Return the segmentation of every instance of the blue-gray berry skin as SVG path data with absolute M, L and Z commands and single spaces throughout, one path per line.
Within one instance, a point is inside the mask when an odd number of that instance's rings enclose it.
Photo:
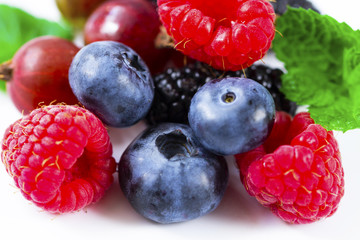
M 198 143 L 189 126 L 181 124 L 169 123 L 162 123 L 162 124 L 148 128 L 133 141 L 124 152 L 118 165 L 119 180 L 122 191 L 130 203 L 137 212 L 146 218 L 156 222 L 165 224 L 170 223 L 187 221 L 204 215 L 214 210 L 219 204 L 224 194 L 228 181 L 228 169 L 227 164 L 224 158 L 214 155 L 206 150 Z
M 203 146 L 214 153 L 220 155 L 231 155 L 246 152 L 259 146 L 264 142 L 270 133 L 273 125 L 275 114 L 275 107 L 273 99 L 269 92 L 260 84 L 253 80 L 244 78 L 231 78 L 215 79 L 202 86 L 193 97 L 190 106 L 188 117 L 190 127 L 193 129 L 194 133 Z
M 90 44 L 82 48 L 76 55 L 73 60 L 69 70 L 69 79 L 70 85 L 75 95 L 82 104 L 96 115 L 107 125 L 115 127 L 126 127 L 134 124 L 145 117 L 151 106 L 154 96 L 154 84 L 148 68 L 139 55 L 130 48 L 122 43 L 110 41 L 99 41 Z

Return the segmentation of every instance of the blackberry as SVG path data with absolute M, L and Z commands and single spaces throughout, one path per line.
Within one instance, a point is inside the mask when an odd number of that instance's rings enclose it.
M 233 72 L 229 71 L 225 72 L 214 69 L 204 63 L 196 62 L 179 69 L 169 68 L 163 73 L 154 76 L 155 90 L 155 97 L 151 108 L 146 118 L 149 124 L 153 125 L 161 122 L 188 123 L 187 115 L 192 97 L 203 84 L 215 78 L 232 77 L 245 77 L 250 78 L 262 84 L 273 96 L 277 110 L 282 110 L 294 116 L 297 105 L 285 98 L 284 94 L 280 92 L 281 82 L 281 75 L 284 73 L 279 69 L 273 69 L 264 65 L 253 65 L 243 71 L 241 70 Z
M 285 13 L 287 9 L 288 6 L 292 7 L 297 8 L 311 9 L 317 12 L 319 12 L 320 11 L 316 8 L 314 6 L 309 0 L 276 0 L 275 2 L 271 2 L 271 3 L 273 6 L 276 14 L 281 15 Z
M 278 111 L 283 111 L 288 113 L 294 117 L 297 107 L 296 103 L 288 100 L 285 96 L 280 90 L 282 85 L 281 76 L 284 74 L 283 71 L 277 68 L 271 68 L 267 66 L 263 65 L 253 65 L 245 70 L 246 77 L 254 80 L 258 82 L 264 86 L 271 94 L 274 100 L 276 109 Z M 236 72 L 227 72 L 226 76 L 240 77 L 244 77 L 242 70 Z
M 163 73 L 159 74 L 154 77 L 155 91 L 155 95 L 151 109 L 146 118 L 150 124 L 154 124 L 162 122 L 187 123 L 187 115 L 191 100 L 191 99 L 198 89 L 200 87 L 208 81 L 216 77 L 216 74 L 212 74 L 210 68 L 206 65 L 199 62 L 195 62 L 180 69 L 173 68 L 169 68 Z

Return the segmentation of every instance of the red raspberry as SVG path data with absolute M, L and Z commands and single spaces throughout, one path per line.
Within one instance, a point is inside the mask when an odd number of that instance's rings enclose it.
M 251 65 L 256 61 L 262 58 L 270 47 L 275 34 L 275 26 L 274 28 L 275 14 L 272 5 L 266 0 L 237 0 L 239 1 L 226 0 L 221 2 L 213 0 L 158 0 L 158 10 L 161 20 L 169 35 L 173 37 L 176 49 L 193 58 L 206 63 L 217 69 L 236 71 L 247 67 Z
M 13 177 L 16 185 L 27 199 L 33 202 L 38 206 L 52 213 L 62 213 L 80 210 L 86 206 L 97 201 L 103 196 L 105 191 L 113 182 L 113 174 L 116 168 L 116 164 L 112 154 L 112 146 L 106 130 L 101 121 L 88 111 L 80 107 L 61 105 L 54 105 L 33 110 L 30 114 L 16 121 L 6 130 L 2 144 L 2 151 L 1 158 L 6 167 L 7 172 Z
M 278 216 L 285 221 L 291 223 L 310 223 L 330 216 L 337 210 L 340 200 L 344 194 L 344 176 L 339 149 L 332 131 L 327 131 L 311 119 L 309 113 L 298 113 L 291 122 L 291 116 L 284 112 L 277 112 L 274 128 L 266 142 L 261 146 L 249 152 L 235 156 L 240 170 L 241 179 L 248 193 L 256 198 L 261 204 L 268 207 Z

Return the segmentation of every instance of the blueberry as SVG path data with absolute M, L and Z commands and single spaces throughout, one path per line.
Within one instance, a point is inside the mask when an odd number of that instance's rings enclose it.
M 100 118 L 105 124 L 115 127 L 126 127 L 134 124 L 145 117 L 151 106 L 154 96 L 154 83 L 147 67 L 139 55 L 130 48 L 122 43 L 110 41 L 99 41 L 90 44 L 84 47 L 77 53 L 72 62 L 69 71 L 69 79 L 70 85 L 75 95 L 82 104 Z
M 187 221 L 204 215 L 214 210 L 219 204 L 225 191 L 228 181 L 228 169 L 227 164 L 224 158 L 214 155 L 203 148 L 195 138 L 190 127 L 186 125 L 173 123 L 162 123 L 162 124 L 151 127 L 146 130 L 133 141 L 124 152 L 118 165 L 119 180 L 122 191 L 130 203 L 137 212 L 146 218 L 161 223 L 169 223 Z
M 235 78 L 230 77 L 221 79 L 215 79 L 202 86 L 193 97 L 191 102 L 188 116 L 190 127 L 193 129 L 194 133 L 203 146 L 214 153 L 220 155 L 231 155 L 248 151 L 257 147 L 263 143 L 270 133 L 273 125 L 275 114 L 275 107 L 273 99 L 270 93 L 260 84 L 253 80 L 244 78 Z
M 276 14 L 281 15 L 282 15 L 286 12 L 288 7 L 298 8 L 311 9 L 319 13 L 319 9 L 315 8 L 311 1 L 307 0 L 300 0 L 302 1 L 296 0 L 277 0 L 270 3 L 272 4 L 272 5 Z

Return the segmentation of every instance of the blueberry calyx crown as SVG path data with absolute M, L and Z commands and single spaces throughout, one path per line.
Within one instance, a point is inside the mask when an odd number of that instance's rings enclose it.
M 194 145 L 190 139 L 184 135 L 180 129 L 176 129 L 176 130 L 158 136 L 155 141 L 155 144 L 158 149 L 158 150 L 167 160 L 172 161 L 177 161 L 191 157 L 197 154 L 197 152 L 195 149 Z
M 235 93 L 231 92 L 228 92 L 222 95 L 222 101 L 225 103 L 230 103 L 234 101 L 235 101 L 236 97 Z
M 134 54 L 130 54 L 130 57 L 128 53 L 124 52 L 120 54 L 121 55 L 125 64 L 137 75 L 138 75 L 140 79 L 144 81 L 146 78 L 147 80 L 146 73 L 146 69 L 143 62 L 142 63 L 138 55 Z
M 122 53 L 123 58 L 127 65 L 131 67 L 136 69 L 138 71 L 145 71 L 145 69 L 141 65 L 139 61 L 139 57 L 136 55 L 132 55 L 130 58 L 127 53 Z

